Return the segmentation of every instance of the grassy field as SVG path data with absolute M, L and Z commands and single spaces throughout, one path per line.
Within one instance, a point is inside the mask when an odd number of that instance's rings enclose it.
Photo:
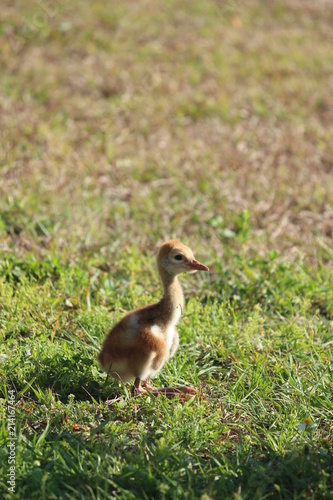
M 333 499 L 333 30 L 332 0 L 313 2 L 297 0 L 153 1 L 3 0 L 0 13 L 0 364 L 0 497 L 6 499 L 244 499 Z M 181 349 L 154 381 L 156 386 L 185 384 L 199 388 L 206 398 L 194 397 L 185 402 L 158 397 L 131 397 L 130 387 L 106 378 L 99 368 L 95 357 L 108 329 L 129 309 L 160 299 L 161 290 L 154 257 L 161 242 L 174 237 L 191 246 L 197 258 L 209 266 L 211 272 L 181 277 L 187 304 L 179 326 Z

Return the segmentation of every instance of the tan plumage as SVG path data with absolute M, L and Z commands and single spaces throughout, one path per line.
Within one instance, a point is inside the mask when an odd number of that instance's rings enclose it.
M 175 240 L 170 240 L 162 245 L 158 254 L 157 263 L 164 290 L 163 297 L 158 303 L 139 308 L 126 315 L 111 330 L 105 340 L 98 359 L 102 367 L 111 376 L 126 382 L 135 380 L 134 386 L 136 390 L 141 391 L 148 389 L 155 394 L 163 392 L 170 396 L 180 391 L 192 394 L 194 391 L 188 388 L 181 388 L 175 389 L 169 388 L 155 389 L 150 384 L 150 377 L 156 375 L 167 361 L 173 356 L 179 346 L 179 339 L 176 325 L 182 313 L 184 306 L 184 298 L 181 286 L 177 277 L 181 273 L 202 270 L 209 271 L 207 267 L 196 261 L 190 248 Z M 139 385 L 142 380 L 144 389 Z

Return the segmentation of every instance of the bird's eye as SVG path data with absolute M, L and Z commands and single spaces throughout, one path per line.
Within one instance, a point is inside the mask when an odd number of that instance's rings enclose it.
M 178 254 L 174 256 L 174 260 L 175 259 L 179 261 L 183 259 L 183 255 L 182 254 Z

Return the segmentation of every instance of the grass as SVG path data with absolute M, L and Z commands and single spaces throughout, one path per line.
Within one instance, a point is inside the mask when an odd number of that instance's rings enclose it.
M 331 25 L 333 11 L 329 2 L 273 1 L 226 2 L 172 1 L 161 4 L 148 0 L 117 2 L 33 2 L 4 2 L 0 20 L 1 55 L 0 96 L 1 163 L 0 194 L 0 402 L 2 414 L 0 433 L 0 496 L 4 498 L 196 498 L 267 499 L 333 498 L 332 420 L 333 412 L 333 303 L 332 120 L 333 98 L 330 86 L 333 55 Z M 198 259 L 211 267 L 210 274 L 181 277 L 187 302 L 179 327 L 182 347 L 153 383 L 157 385 L 187 384 L 199 387 L 206 399 L 193 398 L 185 403 L 160 397 L 131 397 L 130 387 L 108 380 L 98 367 L 95 356 L 109 327 L 129 309 L 159 299 L 160 289 L 154 258 L 158 244 L 173 236 L 192 246 Z M 15 494 L 8 490 L 11 428 L 8 403 L 15 394 Z

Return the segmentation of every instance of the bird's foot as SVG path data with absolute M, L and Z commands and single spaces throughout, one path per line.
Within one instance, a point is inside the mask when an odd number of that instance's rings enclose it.
M 193 396 L 197 394 L 196 390 L 186 386 L 174 387 L 166 387 L 158 388 L 154 387 L 149 383 L 144 383 L 143 385 L 144 389 L 155 396 L 158 396 L 159 394 L 163 394 L 169 399 L 176 397 L 183 400 L 187 400 L 187 398 Z
M 141 384 L 138 378 L 135 381 L 133 388 L 133 394 L 138 393 L 148 393 L 157 396 L 161 394 L 165 395 L 169 400 L 176 397 L 181 400 L 185 401 L 189 400 L 187 399 L 198 394 L 197 390 L 186 386 L 172 387 L 167 387 L 157 388 L 151 385 L 149 378 Z M 204 399 L 203 395 L 199 393 L 199 400 Z

